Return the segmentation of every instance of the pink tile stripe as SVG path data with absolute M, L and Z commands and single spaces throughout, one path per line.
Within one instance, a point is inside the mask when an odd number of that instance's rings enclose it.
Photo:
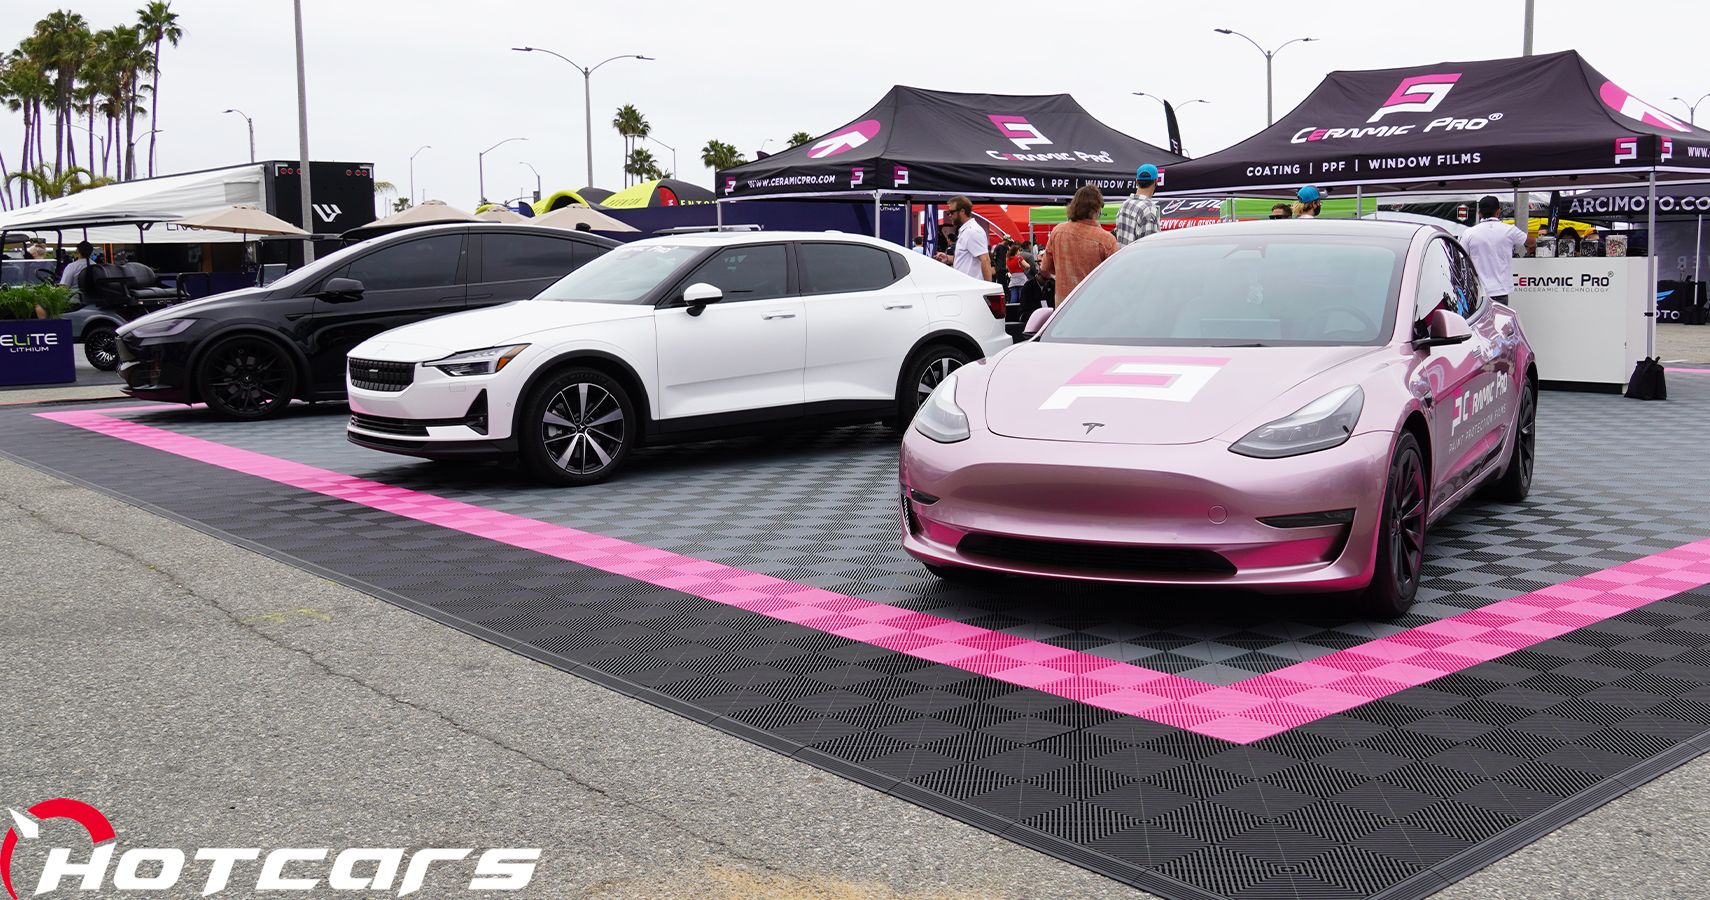
M 1710 374 L 1710 369 L 1691 368 L 1665 367 L 1667 372 L 1674 373 L 1705 374 Z
M 555 557 L 988 677 L 1243 745 L 1425 683 L 1710 582 L 1710 540 L 1702 540 L 1227 686 L 1213 685 L 889 605 L 872 602 L 694 558 L 331 471 L 111 417 L 108 410 L 42 413 L 38 416 L 165 452 Z

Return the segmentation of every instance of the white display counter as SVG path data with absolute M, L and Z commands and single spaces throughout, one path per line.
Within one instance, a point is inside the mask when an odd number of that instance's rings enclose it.
M 1507 301 L 1519 313 L 1521 325 L 1535 351 L 1540 381 L 1624 387 L 1637 360 L 1645 356 L 1651 320 L 1646 317 L 1652 288 L 1646 257 L 1597 258 L 1577 257 L 1570 258 L 1514 259 L 1515 285 Z

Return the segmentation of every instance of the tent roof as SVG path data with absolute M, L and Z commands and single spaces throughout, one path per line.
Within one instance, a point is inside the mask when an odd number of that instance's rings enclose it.
M 257 163 L 113 184 L 0 213 L 0 230 L 51 232 L 56 226 L 66 228 L 65 240 L 83 240 L 83 228 L 88 225 L 88 240 L 97 243 L 138 243 L 138 222 L 168 223 L 182 217 L 216 212 L 236 204 L 265 206 L 263 164 Z M 146 231 L 145 243 L 182 243 L 241 242 L 245 238 L 239 234 L 174 229 L 170 224 L 157 224 Z
M 1298 106 L 1267 129 L 1223 151 L 1169 167 L 1162 193 L 1292 192 L 1302 185 L 1364 187 L 1371 192 L 1435 189 L 1450 183 L 1464 188 L 1573 187 L 1604 183 L 1629 183 L 1655 172 L 1660 180 L 1710 177 L 1710 135 L 1635 97 L 1595 70 L 1574 50 L 1538 56 L 1332 73 Z
M 652 207 L 693 203 L 711 203 L 716 198 L 704 187 L 676 179 L 662 179 L 640 183 L 608 196 L 599 202 L 600 207 L 620 209 Z M 676 203 L 661 202 L 660 189 L 665 189 L 675 196 Z
M 1135 168 L 1148 161 L 1161 166 L 1181 161 L 1180 157 L 1115 130 L 1092 116 L 1071 95 L 1004 95 L 944 92 L 897 85 L 863 115 L 815 140 L 718 173 L 718 191 L 720 198 L 785 197 L 883 192 L 921 197 L 961 194 L 976 198 L 1066 199 L 1081 184 L 1093 183 L 1108 191 L 1131 192 Z

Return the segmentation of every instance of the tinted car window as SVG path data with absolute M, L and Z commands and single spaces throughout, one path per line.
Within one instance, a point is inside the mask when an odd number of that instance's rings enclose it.
M 410 241 L 386 247 L 352 262 L 344 276 L 359 280 L 368 291 L 444 287 L 455 285 L 463 239 L 462 235 L 443 235 Z
M 528 234 L 486 234 L 481 236 L 483 250 L 480 281 L 489 282 L 552 278 L 561 278 L 591 258 L 591 254 L 576 252 L 588 246 L 570 239 Z
M 1479 277 L 1469 257 L 1460 247 L 1441 242 L 1448 248 L 1456 301 L 1455 308 L 1463 317 L 1471 319 L 1483 307 L 1484 303 Z
M 1226 233 L 1202 237 L 1139 242 L 1101 264 L 1051 320 L 1041 340 L 1126 345 L 1227 346 L 1377 345 L 1383 342 L 1393 324 L 1400 272 L 1407 248 L 1406 242 L 1313 235 L 1288 236 L 1241 236 Z
M 798 245 L 803 292 L 812 294 L 877 290 L 896 282 L 889 253 L 881 249 L 851 244 L 806 242 Z
M 684 281 L 685 286 L 701 282 L 712 284 L 723 292 L 725 302 L 771 299 L 785 295 L 788 290 L 788 271 L 785 246 L 780 244 L 766 245 L 745 245 L 725 248 L 697 267 Z
M 1415 315 L 1415 322 L 1423 321 L 1433 310 L 1440 308 L 1451 309 L 1456 308 L 1454 279 L 1446 244 L 1440 240 L 1432 242 L 1426 249 L 1421 265 Z

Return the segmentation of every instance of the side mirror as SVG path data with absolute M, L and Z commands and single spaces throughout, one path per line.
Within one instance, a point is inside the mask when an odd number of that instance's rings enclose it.
M 317 299 L 332 303 L 353 302 L 361 299 L 365 289 L 363 285 L 359 280 L 343 277 L 336 277 L 330 279 L 322 285 L 321 290 L 315 295 Z
M 703 282 L 698 282 L 688 286 L 683 292 L 683 300 L 689 316 L 699 316 L 708 304 L 716 303 L 722 300 L 723 294 L 721 289 L 711 284 Z
M 1042 307 L 1031 313 L 1022 331 L 1022 338 L 1027 339 L 1033 337 L 1045 327 L 1054 314 L 1054 308 Z
M 1424 321 L 1425 327 L 1425 336 L 1415 338 L 1412 343 L 1415 349 L 1423 349 L 1431 347 L 1458 344 L 1469 340 L 1472 336 L 1470 328 L 1465 319 L 1457 313 L 1443 309 L 1436 309 L 1431 312 Z

